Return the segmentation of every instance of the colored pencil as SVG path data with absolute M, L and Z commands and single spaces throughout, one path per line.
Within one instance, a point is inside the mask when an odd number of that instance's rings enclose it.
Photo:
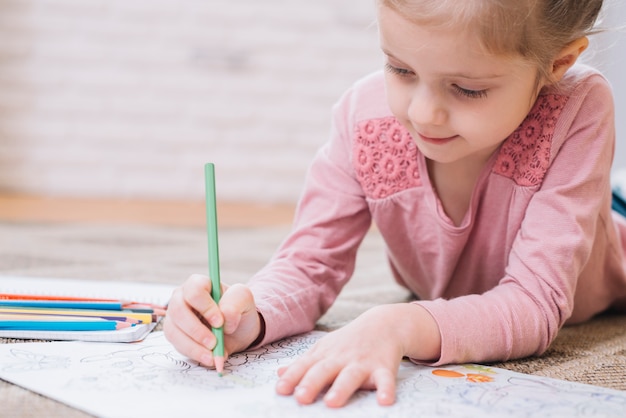
M 95 317 L 110 316 L 118 316 L 137 319 L 145 323 L 151 323 L 157 321 L 157 316 L 149 313 L 142 313 L 123 310 L 122 311 L 100 310 L 76 309 L 63 309 L 41 308 L 13 307 L 0 307 L 0 313 L 20 313 L 43 314 L 70 315 Z
M 123 304 L 116 302 L 79 301 L 46 300 L 20 300 L 14 299 L 12 300 L 0 300 L 0 307 L 16 307 L 39 308 L 66 309 L 82 309 L 105 310 L 120 310 L 124 309 Z
M 134 305 L 125 305 L 123 309 L 125 311 L 129 311 L 139 313 L 148 313 L 153 314 L 157 316 L 165 316 L 166 312 L 166 310 L 157 308 L 143 307 L 137 307 Z
M 217 225 L 217 211 L 216 198 L 215 175 L 214 163 L 207 163 L 205 166 L 205 202 L 208 243 L 209 267 L 209 274 L 211 281 L 212 288 L 211 295 L 217 305 L 221 298 L 221 284 L 219 264 L 218 230 Z M 221 377 L 224 367 L 224 336 L 222 327 L 216 328 L 214 326 L 212 330 L 217 340 L 216 345 L 213 350 L 213 356 L 217 372 Z
M 100 320 L 31 320 L 9 319 L 0 319 L 0 330 L 56 331 L 106 331 L 118 330 L 130 327 L 133 325 L 123 322 Z
M 5 300 L 26 300 L 33 301 L 37 300 L 46 301 L 65 301 L 88 302 L 113 302 L 121 304 L 123 307 L 146 308 L 151 308 L 157 311 L 164 311 L 168 308 L 166 306 L 149 303 L 126 300 L 101 298 L 65 296 L 57 295 L 42 295 L 24 294 L 4 293 L 0 293 L 0 301 Z
M 130 318 L 122 316 L 89 316 L 77 314 L 65 314 L 43 313 L 15 312 L 10 313 L 0 313 L 0 318 L 12 318 L 35 319 L 39 319 L 56 318 L 61 319 L 66 318 L 71 319 L 92 318 L 99 318 L 105 320 L 111 320 L 121 322 L 126 322 L 130 324 L 141 324 L 142 321 L 134 318 Z
M 162 309 L 148 307 L 146 306 L 142 307 L 133 304 L 125 305 L 119 302 L 70 301 L 52 300 L 24 300 L 12 299 L 10 300 L 0 300 L 0 308 L 5 307 L 45 308 L 52 309 L 85 309 L 98 310 L 125 311 L 154 314 L 158 316 L 164 316 L 166 311 Z

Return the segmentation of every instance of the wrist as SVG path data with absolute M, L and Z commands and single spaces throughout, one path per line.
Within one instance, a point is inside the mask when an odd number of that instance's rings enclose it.
M 249 345 L 246 349 L 247 350 L 257 346 L 262 342 L 265 336 L 266 325 L 265 322 L 263 315 L 259 312 L 257 311 L 258 318 L 259 322 L 259 332 L 255 340 L 251 343 Z
M 427 309 L 417 303 L 407 303 L 408 307 L 412 311 L 411 315 L 412 319 L 409 323 L 412 328 L 409 332 L 417 336 L 417 340 L 411 340 L 413 345 L 406 350 L 407 356 L 415 360 L 424 361 L 437 361 L 441 356 L 441 336 L 439 326 L 433 317 Z
M 418 304 L 414 303 L 397 303 L 399 304 L 383 305 L 376 308 L 383 310 L 378 313 L 390 317 L 396 339 L 400 342 L 403 356 L 409 357 L 414 360 L 427 362 L 436 360 L 440 357 L 441 351 L 441 340 L 439 328 L 436 322 L 432 316 L 425 308 Z

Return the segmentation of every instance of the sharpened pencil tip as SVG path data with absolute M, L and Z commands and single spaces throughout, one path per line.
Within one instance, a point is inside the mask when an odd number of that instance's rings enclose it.
M 220 377 L 223 375 L 225 359 L 223 358 L 225 357 L 217 356 L 215 358 L 214 356 L 214 361 L 216 369 L 217 372 Z

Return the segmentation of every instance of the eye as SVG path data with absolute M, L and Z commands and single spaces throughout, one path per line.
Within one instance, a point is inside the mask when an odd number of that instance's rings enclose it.
M 482 90 L 476 90 L 466 89 L 459 86 L 455 84 L 452 85 L 452 86 L 455 92 L 460 95 L 468 98 L 475 99 L 486 98 L 487 96 L 487 91 L 486 89 Z
M 391 64 L 387 63 L 385 65 L 386 72 L 387 71 L 391 73 L 402 77 L 406 77 L 410 76 L 414 74 L 412 71 L 405 69 L 393 66 Z

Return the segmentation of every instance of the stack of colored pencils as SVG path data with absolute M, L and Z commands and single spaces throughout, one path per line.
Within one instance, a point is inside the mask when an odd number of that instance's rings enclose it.
M 127 301 L 107 299 L 69 297 L 61 296 L 48 296 L 0 293 L 0 330 L 57 331 L 108 331 L 125 329 L 140 324 L 149 324 L 157 321 L 160 317 L 165 315 L 165 307 L 149 304 Z

